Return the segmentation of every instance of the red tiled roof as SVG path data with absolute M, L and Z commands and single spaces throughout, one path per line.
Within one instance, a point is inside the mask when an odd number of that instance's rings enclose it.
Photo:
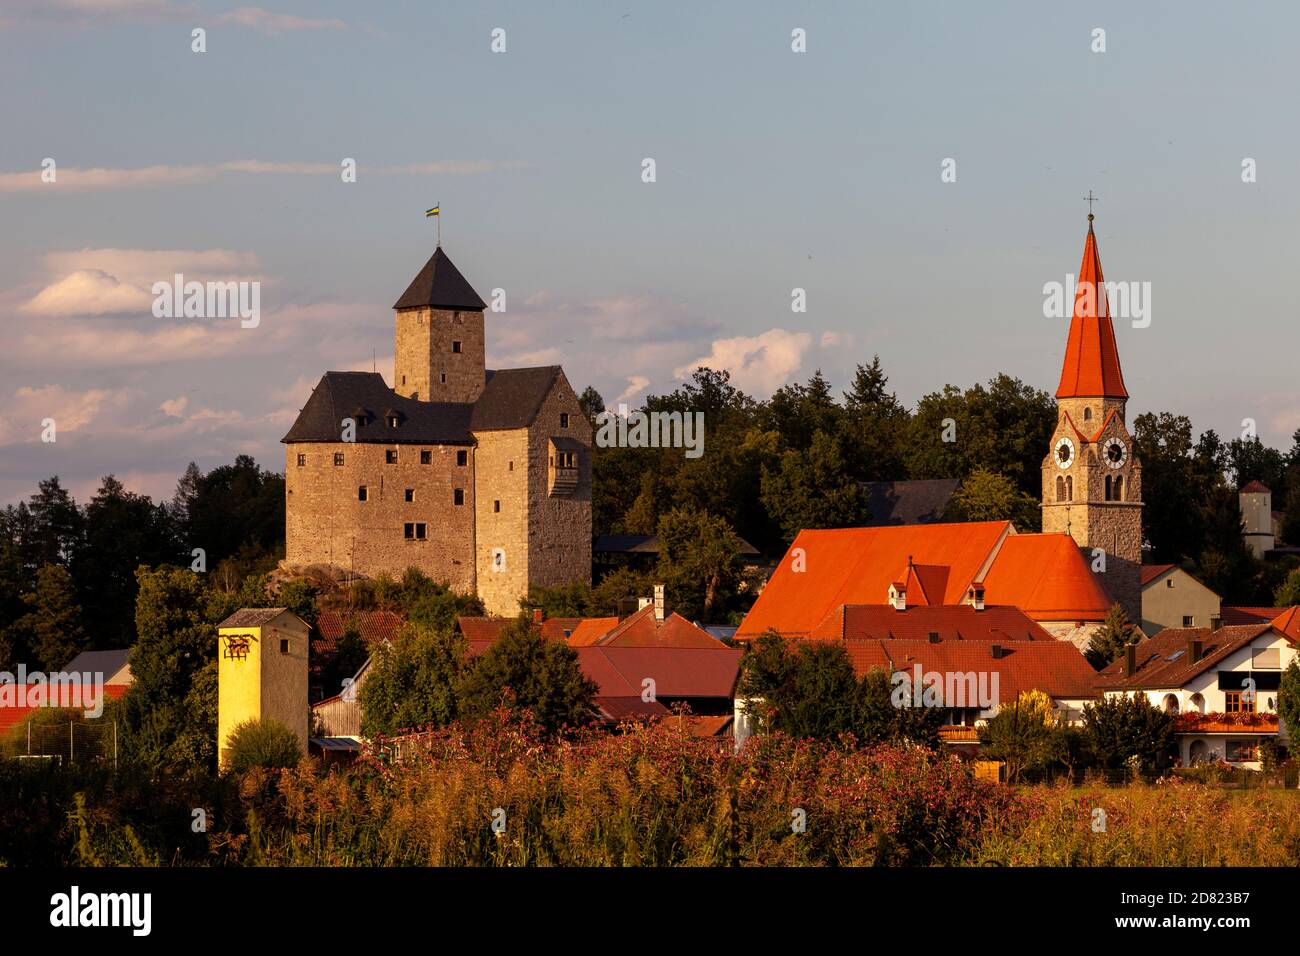
M 574 629 L 568 640 L 569 645 L 574 647 L 585 646 L 597 643 L 619 624 L 619 619 L 615 617 L 589 618 L 582 619 Z
M 657 701 L 643 701 L 639 695 L 633 696 L 597 696 L 593 700 L 604 719 L 610 722 L 617 722 L 628 719 L 642 719 L 654 717 L 667 717 L 671 712 L 665 706 Z
M 987 641 L 995 643 L 1030 640 L 1055 641 L 1054 637 L 1016 607 L 987 606 L 979 612 L 971 604 L 958 605 L 911 607 L 899 611 L 888 605 L 851 605 L 832 610 L 810 636 L 819 639 L 844 639 L 929 640 L 930 634 L 937 634 L 942 641 Z
M 1253 480 L 1239 490 L 1242 493 L 1271 493 L 1270 489 L 1261 482 L 1257 480 Z
M 1082 699 L 1096 696 L 1095 683 L 1098 675 L 1074 646 L 1066 641 L 1020 641 L 1002 645 L 1002 658 L 993 658 L 991 643 L 967 641 L 930 642 L 917 640 L 861 640 L 849 639 L 845 646 L 859 676 L 874 668 L 889 668 L 910 673 L 918 663 L 924 672 L 998 674 L 999 699 L 1004 702 L 1012 700 L 1023 691 L 1038 689 L 1057 699 Z
M 1113 602 L 1098 579 L 1098 575 L 1093 574 L 1073 538 L 1063 534 L 1022 534 L 1009 536 L 1003 543 L 983 580 L 987 601 L 1018 607 L 1030 618 L 1040 621 L 1099 621 L 1104 619 Z
M 543 637 L 549 640 L 562 641 L 567 641 L 572 633 L 582 622 L 582 618 L 559 617 L 545 619 L 541 624 L 540 629 Z
M 600 686 L 600 696 L 641 696 L 645 678 L 653 679 L 656 698 L 681 698 L 698 697 L 731 698 L 738 676 L 741 650 L 719 646 L 713 649 L 695 648 L 595 646 L 575 648 L 582 671 Z
M 1277 607 L 1245 606 L 1221 606 L 1221 624 L 1226 625 L 1242 625 L 1268 623 L 1285 612 L 1287 608 Z
M 23 723 L 37 711 L 51 709 L 43 706 L 33 707 L 17 705 L 13 706 L 0 706 L 0 736 L 12 728 Z M 120 699 L 126 692 L 129 685 L 123 684 L 103 684 L 102 688 L 104 701 Z M 12 694 L 15 701 L 27 701 L 29 688 L 36 688 L 38 685 L 19 685 L 9 684 L 5 691 L 6 696 Z M 44 693 L 49 693 L 49 685 L 39 685 L 40 690 Z
M 394 639 L 405 621 L 399 614 L 387 611 L 362 611 L 356 612 L 322 611 L 318 614 L 316 630 L 311 640 L 310 656 L 312 674 L 319 676 L 325 661 L 337 652 L 339 640 L 349 625 L 357 630 L 366 649 L 370 650 L 374 645 L 382 641 Z
M 1273 630 L 1268 623 L 1220 627 L 1217 631 L 1206 628 L 1167 628 L 1136 645 L 1136 672 L 1131 676 L 1124 675 L 1125 661 L 1124 656 L 1107 666 L 1098 676 L 1099 686 L 1106 690 L 1158 689 L 1180 687 L 1242 648 L 1258 637 Z M 1200 640 L 1202 647 L 1200 660 L 1190 661 L 1190 641 Z
M 1156 564 L 1152 565 L 1142 565 L 1140 569 L 1140 585 L 1144 587 L 1157 578 L 1177 565 L 1172 564 Z
M 666 647 L 716 649 L 724 645 L 701 629 L 676 613 L 670 614 L 662 623 L 655 621 L 653 605 L 648 605 L 615 626 L 593 643 L 599 646 L 612 647 Z
M 511 618 L 501 617 L 482 617 L 460 616 L 457 620 L 457 625 L 463 636 L 472 644 L 479 642 L 493 642 L 498 639 L 504 626 L 510 622 Z
M 1128 398 L 1124 384 L 1095 235 L 1090 221 L 1076 287 L 1076 296 L 1060 381 L 1056 394 L 1057 398 L 1084 397 L 1103 397 Z
M 1285 634 L 1295 642 L 1300 643 L 1300 604 L 1287 609 L 1271 621 L 1271 626 Z
M 956 523 L 801 531 L 759 595 L 736 635 L 742 639 L 754 639 L 770 628 L 788 636 L 808 635 L 829 613 L 843 605 L 886 604 L 889 587 L 907 566 L 909 556 L 918 564 L 946 566 L 949 570 L 941 588 L 935 579 L 924 581 L 930 603 L 950 605 L 961 603 L 968 586 L 987 561 L 1001 538 L 1012 530 L 1009 522 Z

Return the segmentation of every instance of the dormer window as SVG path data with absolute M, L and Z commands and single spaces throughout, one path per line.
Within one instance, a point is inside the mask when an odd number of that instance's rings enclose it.
M 395 414 L 391 414 L 388 416 L 387 423 L 389 428 L 397 428 L 400 422 L 399 416 Z

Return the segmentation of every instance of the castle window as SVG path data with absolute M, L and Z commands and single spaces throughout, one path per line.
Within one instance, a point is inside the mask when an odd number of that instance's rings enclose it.
M 407 488 L 409 489 L 405 489 L 405 502 L 414 502 L 414 489 Z
M 387 464 L 396 464 L 398 460 L 398 452 L 394 449 L 390 449 L 385 452 Z
M 344 452 L 335 452 L 333 456 L 333 464 L 336 466 L 344 466 Z
M 568 429 L 569 425 L 569 413 L 560 413 L 560 427 Z
M 445 371 L 440 373 L 440 383 L 445 385 L 446 381 L 446 375 Z
M 457 465 L 462 467 L 467 465 L 468 461 L 468 454 L 467 450 L 457 450 Z
M 306 462 L 306 454 L 297 454 L 297 466 L 301 467 L 305 466 Z
M 431 464 L 432 458 L 431 450 L 420 450 L 420 465 L 427 465 Z
M 461 507 L 464 503 L 464 490 L 457 487 L 454 491 L 454 504 Z
M 1056 502 L 1062 502 L 1065 500 L 1065 481 L 1064 477 L 1058 475 L 1056 479 Z
M 368 491 L 367 486 L 361 485 L 358 489 L 358 500 L 364 502 L 368 500 Z
M 452 345 L 452 352 L 458 354 L 462 352 L 462 345 L 461 341 L 457 340 L 453 340 Z
M 426 539 L 427 533 L 427 527 L 425 523 L 406 523 L 404 526 L 404 537 L 408 540 L 422 540 Z
M 494 508 L 493 506 L 494 513 L 499 513 L 501 509 L 500 506 L 501 504 L 499 500 L 494 500 Z
M 290 654 L 290 641 L 287 639 L 280 639 L 280 654 Z
M 513 466 L 514 464 L 512 459 L 508 463 L 508 471 L 513 471 Z

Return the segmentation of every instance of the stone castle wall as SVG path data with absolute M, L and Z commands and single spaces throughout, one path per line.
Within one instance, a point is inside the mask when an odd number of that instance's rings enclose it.
M 485 339 L 484 314 L 479 311 L 452 311 L 425 308 L 397 310 L 394 367 L 394 389 L 398 394 L 424 401 L 474 403 L 485 386 Z M 460 342 L 460 352 L 454 351 L 454 342 Z
M 561 372 L 528 431 L 529 457 L 529 512 L 528 562 L 530 583 L 548 587 L 578 581 L 591 582 L 592 476 L 592 428 L 566 378 Z M 567 495 L 551 496 L 549 487 L 550 441 L 553 437 L 576 439 L 585 446 L 578 456 L 578 486 Z M 567 429 L 560 426 L 562 412 L 570 415 Z
M 473 591 L 476 582 L 474 557 L 475 449 L 468 446 L 341 443 L 294 443 L 286 446 L 286 562 L 292 564 L 326 563 L 372 576 L 383 573 L 398 577 L 411 565 L 460 591 Z M 406 539 L 404 525 L 424 522 L 427 534 L 424 540 Z M 385 452 L 397 450 L 397 464 L 386 464 Z M 462 489 L 464 505 L 454 505 L 454 489 Z M 430 452 L 430 464 L 420 464 L 420 451 Z M 359 501 L 358 487 L 367 486 L 367 501 Z M 344 465 L 333 465 L 335 452 L 344 454 Z M 457 451 L 466 453 L 466 465 L 457 465 Z M 413 490 L 413 502 L 404 500 L 407 488 Z M 298 455 L 305 455 L 305 465 L 298 465 Z
M 475 462 L 477 535 L 476 548 L 478 593 L 490 615 L 512 616 L 519 612 L 519 601 L 527 593 L 529 580 L 529 446 L 527 429 L 479 432 Z M 503 562 L 495 560 L 498 549 L 502 552 Z

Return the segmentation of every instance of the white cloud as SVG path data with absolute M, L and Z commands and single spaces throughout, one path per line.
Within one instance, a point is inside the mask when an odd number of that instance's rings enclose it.
M 98 269 L 88 269 L 75 271 L 41 290 L 37 295 L 19 308 L 21 314 L 36 316 L 98 315 L 149 311 L 153 298 L 145 289 L 122 282 L 116 277 Z
M 812 335 L 807 332 L 792 332 L 776 327 L 755 336 L 744 336 L 715 340 L 709 353 L 677 368 L 673 374 L 679 378 L 688 377 L 698 366 L 729 370 L 733 385 L 745 391 L 762 396 L 769 395 L 777 388 L 789 382 L 802 367 L 804 354 L 811 345 Z
M 611 402 L 610 406 L 616 408 L 619 403 L 631 403 L 633 399 L 641 395 L 650 383 L 650 379 L 640 375 L 633 375 L 628 378 L 628 387 Z
M 56 384 L 39 387 L 19 387 L 4 404 L 4 412 L 0 419 L 0 446 L 25 441 L 40 442 L 44 419 L 54 419 L 56 443 L 63 434 L 77 432 L 102 421 L 106 415 L 125 408 L 138 393 L 132 390 L 99 388 L 77 391 Z
M 346 29 L 347 24 L 338 19 L 313 19 L 284 14 L 273 13 L 257 7 L 242 7 L 218 18 L 217 23 L 232 23 L 252 28 L 270 34 L 290 31 L 324 29 Z
M 173 399 L 167 400 L 161 403 L 160 410 L 169 417 L 174 417 L 178 418 L 182 417 L 189 401 L 188 396 L 183 395 Z

